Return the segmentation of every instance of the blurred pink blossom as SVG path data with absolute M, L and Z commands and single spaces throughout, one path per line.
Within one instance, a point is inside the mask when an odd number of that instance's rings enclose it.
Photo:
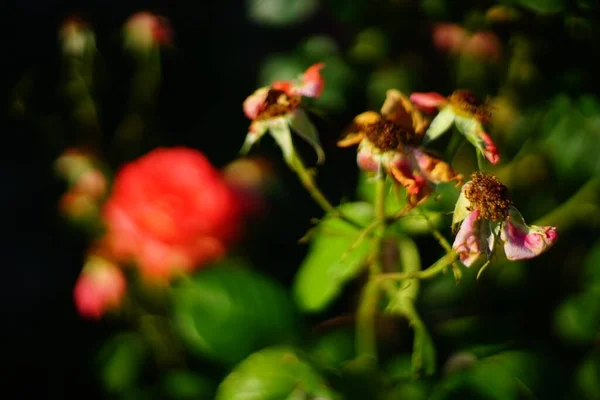
M 121 304 L 126 291 L 126 280 L 124 275 L 118 266 L 107 260 L 97 256 L 91 255 L 86 263 L 76 283 L 74 290 L 74 301 L 77 309 L 80 315 L 87 318 L 99 319 L 108 311 L 118 308 Z

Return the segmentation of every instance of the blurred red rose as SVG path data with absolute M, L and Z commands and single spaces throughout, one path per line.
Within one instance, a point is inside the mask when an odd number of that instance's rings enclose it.
M 219 173 L 200 152 L 187 148 L 178 147 L 174 148 L 159 148 L 123 167 L 116 176 L 112 192 L 104 207 L 103 215 L 107 230 L 106 242 L 115 257 L 123 261 L 135 260 L 143 275 L 149 278 L 168 279 L 178 272 L 189 272 L 222 256 L 239 229 L 240 215 L 238 201 Z
M 78 279 L 74 289 L 74 298 L 75 304 L 80 315 L 84 317 L 95 319 L 99 319 L 109 310 L 119 307 L 125 294 L 126 288 L 126 280 L 122 271 L 114 264 L 107 260 L 97 256 L 90 256 Z

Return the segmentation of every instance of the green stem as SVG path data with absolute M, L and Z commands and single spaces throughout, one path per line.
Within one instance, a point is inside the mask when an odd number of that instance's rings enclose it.
M 370 279 L 365 286 L 362 293 L 357 313 L 356 340 L 356 349 L 358 356 L 370 365 L 375 363 L 377 359 L 376 336 L 376 310 L 379 303 L 379 299 L 380 293 L 379 286 L 375 280 Z
M 424 270 L 399 273 L 390 273 L 382 274 L 377 277 L 378 280 L 394 280 L 417 279 L 423 280 L 432 278 L 436 276 L 458 259 L 458 254 L 453 251 L 448 253 L 441 258 L 428 268 Z
M 382 273 L 381 256 L 381 251 L 386 227 L 385 212 L 385 197 L 386 193 L 385 178 L 383 177 L 376 180 L 376 192 L 374 201 L 374 205 L 376 214 L 376 219 L 373 225 L 378 228 L 373 243 L 370 265 L 370 273 L 369 280 L 363 290 L 358 311 L 357 320 L 357 354 L 362 358 L 371 362 L 375 363 L 377 359 L 376 336 L 376 326 L 375 322 L 376 311 L 379 303 L 380 289 L 376 278 Z
M 307 169 L 299 156 L 294 154 L 294 155 L 289 165 L 293 171 L 297 174 L 301 182 L 318 205 L 327 213 L 329 213 L 333 216 L 339 218 L 352 225 L 362 230 L 362 225 L 345 216 L 329 202 L 329 201 L 316 185 L 314 181 L 313 176 Z

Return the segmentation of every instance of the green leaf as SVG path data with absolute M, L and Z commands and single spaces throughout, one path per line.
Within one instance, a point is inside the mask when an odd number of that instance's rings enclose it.
M 318 338 L 310 347 L 310 354 L 320 365 L 324 365 L 336 369 L 340 367 L 345 363 L 355 358 L 355 331 L 353 326 L 334 329 L 327 332 Z
M 247 0 L 247 8 L 248 18 L 254 22 L 271 26 L 278 26 L 295 25 L 307 19 L 315 13 L 318 8 L 319 2 L 316 0 Z
M 568 297 L 558 308 L 555 314 L 555 328 L 559 336 L 568 343 L 574 345 L 588 345 L 594 341 L 600 328 L 600 291 L 595 290 Z
M 355 43 L 349 51 L 349 54 L 355 61 L 365 63 L 374 63 L 380 60 L 388 54 L 389 44 L 386 36 L 384 32 L 377 28 L 368 28 L 358 33 Z
M 369 246 L 366 239 L 360 243 L 356 242 L 359 237 L 360 231 L 347 223 L 336 218 L 326 217 L 315 230 L 309 251 L 300 268 L 295 278 L 293 291 L 296 302 L 304 312 L 318 312 L 327 306 L 340 292 L 346 282 L 358 275 L 369 250 Z M 344 204 L 338 208 L 343 214 L 365 225 L 373 219 L 373 209 L 368 203 L 357 202 Z
M 315 150 L 317 154 L 319 164 L 323 163 L 325 159 L 325 155 L 319 139 L 319 134 L 305 112 L 301 109 L 297 109 L 289 118 L 289 125 L 297 134 L 308 142 Z
M 104 388 L 109 392 L 114 393 L 123 392 L 134 387 L 141 372 L 146 355 L 146 348 L 143 342 L 139 336 L 133 333 L 123 333 L 114 337 L 105 344 L 100 351 L 99 356 L 99 360 L 101 367 L 101 380 Z
M 293 165 L 296 154 L 291 135 L 289 124 L 289 117 L 282 117 L 274 119 L 268 121 L 269 132 L 276 142 L 282 151 L 284 158 L 288 164 Z
M 328 388 L 326 382 L 313 367 L 291 348 L 285 347 L 272 347 L 253 354 L 236 366 L 219 386 L 215 400 L 271 400 L 319 398 L 321 400 L 335 399 L 339 397 Z
M 520 4 L 524 7 L 528 8 L 535 12 L 542 14 L 552 14 L 560 12 L 564 10 L 565 6 L 565 0 L 519 0 L 519 4 Z
M 216 385 L 210 379 L 185 370 L 180 371 L 168 371 L 163 374 L 162 383 L 163 388 L 168 398 L 178 400 L 190 399 L 201 400 L 213 400 L 216 389 Z
M 600 398 L 600 381 L 598 378 L 600 375 L 600 356 L 596 350 L 583 360 L 583 361 L 577 368 L 574 374 L 574 391 L 578 396 L 572 396 L 568 398 L 576 399 L 595 399 Z
M 181 282 L 172 289 L 172 295 L 174 328 L 186 346 L 200 355 L 222 364 L 229 365 L 236 363 L 254 351 L 269 345 L 290 342 L 295 339 L 295 318 L 292 306 L 283 288 L 277 283 L 254 271 L 230 264 L 223 263 L 201 271 L 192 278 Z
M 432 121 L 430 125 L 427 130 L 423 139 L 423 143 L 426 143 L 430 141 L 434 140 L 446 132 L 452 125 L 455 119 L 455 114 L 451 106 L 447 106 L 442 109 Z

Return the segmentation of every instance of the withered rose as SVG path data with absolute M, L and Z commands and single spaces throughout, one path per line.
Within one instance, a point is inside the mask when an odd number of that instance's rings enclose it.
M 462 176 L 455 173 L 449 164 L 429 153 L 420 147 L 427 122 L 404 95 L 396 90 L 389 90 L 380 114 L 373 111 L 364 112 L 355 118 L 347 136 L 338 142 L 338 146 L 343 147 L 358 145 L 357 163 L 361 169 L 379 174 L 384 173 L 390 174 L 394 180 L 406 188 L 408 200 L 411 205 L 415 205 L 424 200 L 433 190 L 436 184 L 453 181 L 461 182 Z

